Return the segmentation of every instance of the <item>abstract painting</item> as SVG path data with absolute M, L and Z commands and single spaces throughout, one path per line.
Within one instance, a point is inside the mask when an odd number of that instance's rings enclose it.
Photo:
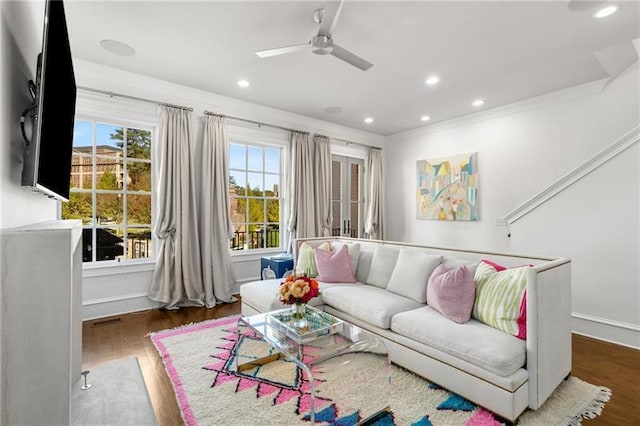
M 417 160 L 417 219 L 452 221 L 479 221 L 478 196 L 478 180 L 477 153 L 464 154 L 426 160 Z

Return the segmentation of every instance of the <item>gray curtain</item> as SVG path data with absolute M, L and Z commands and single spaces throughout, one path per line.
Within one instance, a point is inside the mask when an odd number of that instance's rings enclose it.
M 319 135 L 314 135 L 315 153 L 315 205 L 315 212 L 317 216 L 316 236 L 330 236 L 332 224 L 331 193 L 331 155 L 330 142 L 327 137 Z
M 238 300 L 232 294 L 232 286 L 235 280 L 233 275 L 231 257 L 229 251 L 229 239 L 233 237 L 233 228 L 230 217 L 228 152 L 229 150 L 225 118 L 205 114 L 201 161 L 200 214 L 200 249 L 204 290 L 205 296 L 204 300 L 207 307 L 214 307 L 217 301 L 228 303 Z
M 200 260 L 196 208 L 195 186 L 192 153 L 192 145 L 191 114 L 186 110 L 162 106 L 160 117 L 160 132 L 158 141 L 159 165 L 159 174 L 157 220 L 154 231 L 159 241 L 158 256 L 148 296 L 153 300 L 162 303 L 164 308 L 173 309 L 183 306 L 202 306 L 204 294 Z
M 316 236 L 316 222 L 314 194 L 314 151 L 312 143 L 309 140 L 309 134 L 296 132 L 292 132 L 290 144 L 291 159 L 290 184 L 290 214 L 287 226 L 290 238 L 290 244 L 296 238 L 312 237 Z
M 369 152 L 367 163 L 368 177 L 366 190 L 368 195 L 367 214 L 365 222 L 365 233 L 372 239 L 384 240 L 383 225 L 383 181 L 382 158 L 382 153 L 381 149 L 371 148 Z

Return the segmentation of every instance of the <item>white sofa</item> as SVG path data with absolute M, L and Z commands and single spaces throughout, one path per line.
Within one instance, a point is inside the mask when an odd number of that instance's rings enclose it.
M 527 408 L 537 410 L 571 371 L 571 334 L 570 325 L 571 261 L 563 258 L 550 258 L 422 246 L 393 242 L 332 237 L 297 240 L 294 246 L 295 255 L 303 242 L 315 247 L 328 240 L 333 244 L 356 244 L 359 249 L 356 272 L 357 283 L 320 283 L 321 297 L 311 300 L 311 304 L 380 336 L 386 344 L 391 361 L 412 371 L 492 411 L 512 422 Z M 375 271 L 394 268 L 393 253 L 402 250 L 413 250 L 442 256 L 442 264 L 449 265 L 467 264 L 472 267 L 484 258 L 508 267 L 532 265 L 527 272 L 527 337 L 526 341 L 472 319 L 468 323 L 460 324 L 450 320 L 429 306 L 385 289 L 384 277 L 370 277 L 371 266 L 376 247 L 382 245 L 389 258 L 381 262 L 378 254 Z M 242 314 L 247 315 L 283 308 L 277 297 L 277 289 L 282 279 L 249 282 L 241 286 Z

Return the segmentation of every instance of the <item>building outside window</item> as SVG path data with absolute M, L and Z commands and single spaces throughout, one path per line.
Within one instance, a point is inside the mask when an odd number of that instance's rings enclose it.
M 82 219 L 83 227 L 83 262 L 121 261 L 153 258 L 152 236 L 152 170 L 151 153 L 152 131 L 142 126 L 133 126 L 89 120 L 75 119 L 70 190 L 70 201 L 62 204 L 62 219 Z
M 282 203 L 281 182 L 281 168 L 282 148 L 239 141 L 231 140 L 229 153 L 230 175 L 229 187 L 231 218 L 234 229 L 234 235 L 230 242 L 230 249 L 235 251 L 276 248 L 281 248 L 281 207 Z

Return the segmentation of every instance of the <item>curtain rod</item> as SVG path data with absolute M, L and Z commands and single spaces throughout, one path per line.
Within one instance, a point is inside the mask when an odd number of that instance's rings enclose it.
M 258 126 L 263 126 L 280 129 L 286 131 L 295 132 L 305 134 L 309 134 L 311 133 L 295 129 L 288 128 L 273 124 L 256 121 L 238 117 L 230 116 L 209 111 L 205 111 L 204 114 L 213 116 L 224 117 L 238 121 L 254 124 Z M 361 143 L 338 138 L 334 138 L 317 133 L 315 135 L 329 138 L 330 140 L 339 141 L 348 145 L 354 144 L 368 148 L 381 149 L 381 148 Z
M 78 86 L 77 88 L 84 91 L 92 92 L 101 94 L 106 95 L 112 98 L 114 97 L 118 97 L 140 101 L 150 103 L 156 104 L 162 106 L 166 106 L 180 109 L 188 111 L 193 112 L 193 108 L 191 107 L 184 106 L 153 100 L 151 99 L 138 97 L 124 94 L 108 91 L 86 87 Z
M 283 127 L 278 125 L 261 122 L 256 121 L 243 118 L 216 113 L 209 111 L 205 111 L 204 114 L 207 115 L 217 116 L 244 122 L 257 125 L 258 127 L 264 126 L 278 129 L 286 131 L 295 132 L 305 134 L 310 134 L 309 132 L 305 132 L 300 130 Z
M 193 108 L 159 101 L 146 98 L 138 97 L 104 90 L 81 86 L 76 87 L 81 90 L 106 95 L 110 97 L 118 97 L 166 106 L 177 108 L 193 112 Z M 220 114 L 205 110 L 203 114 L 223 117 L 256 125 L 260 127 L 265 126 L 291 132 L 295 132 L 305 134 L 310 134 L 310 133 L 273 124 L 256 121 L 238 117 Z M 361 143 L 338 138 L 331 138 L 329 139 L 342 142 L 348 145 L 354 144 L 368 148 L 382 149 L 377 147 Z
M 338 141 L 344 143 L 348 146 L 352 144 L 358 145 L 369 148 L 379 149 L 381 148 L 379 148 L 361 143 L 351 141 L 338 138 L 331 138 L 328 136 L 320 134 L 314 134 L 317 136 L 324 137 L 334 141 Z
M 377 149 L 382 150 L 382 148 L 357 142 L 346 140 L 338 138 L 331 138 L 332 140 L 339 141 L 346 144 L 347 146 L 352 144 L 361 146 L 367 148 Z

